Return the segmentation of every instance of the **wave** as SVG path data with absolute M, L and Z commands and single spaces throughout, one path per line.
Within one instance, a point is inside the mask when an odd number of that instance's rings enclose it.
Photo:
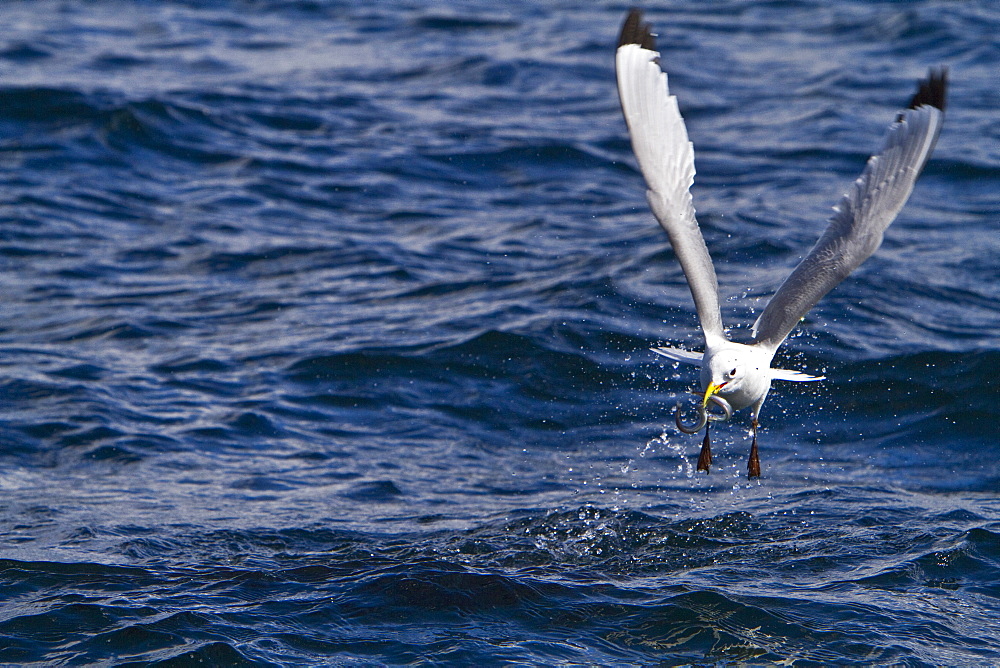
M 53 588 L 72 582 L 80 594 L 54 596 L 42 609 L 5 619 L 0 632 L 13 641 L 4 651 L 3 660 L 39 660 L 52 642 L 48 629 L 60 627 L 67 659 L 96 661 L 111 657 L 156 660 L 191 652 L 255 661 L 278 653 L 286 658 L 320 656 L 400 662 L 420 651 L 426 659 L 452 659 L 640 661 L 667 653 L 680 661 L 953 662 L 994 660 L 995 615 L 959 613 L 960 592 L 989 594 L 998 560 L 996 526 L 967 511 L 938 511 L 935 535 L 922 534 L 922 509 L 891 501 L 875 514 L 863 514 L 843 525 L 830 524 L 822 515 L 827 496 L 886 500 L 885 493 L 855 488 L 788 496 L 784 512 L 763 515 L 740 511 L 673 520 L 637 512 L 586 506 L 549 513 L 523 512 L 515 519 L 485 523 L 475 529 L 390 536 L 324 529 L 243 530 L 155 537 L 135 528 L 119 548 L 144 567 L 4 560 L 0 566 L 15 598 L 44 583 Z M 913 600 L 932 597 L 936 605 L 913 610 Z M 147 601 L 137 605 L 121 605 L 122 595 Z M 397 629 L 399 619 L 409 619 L 406 632 Z M 287 630 L 274 635 L 275 622 Z M 200 648 L 190 648 L 193 633 Z

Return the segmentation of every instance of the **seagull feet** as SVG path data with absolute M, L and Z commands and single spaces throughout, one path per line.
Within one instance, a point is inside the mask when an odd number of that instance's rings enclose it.
M 757 433 L 759 426 L 758 420 L 752 419 L 752 444 L 747 467 L 748 479 L 754 479 L 760 477 L 760 466 L 757 439 Z M 697 471 L 704 471 L 709 474 L 712 461 L 710 434 L 710 424 L 705 424 L 705 434 L 698 460 L 697 467 Z
M 697 470 L 709 473 L 712 460 L 709 431 L 708 425 L 706 427 L 706 431 L 698 461 Z
M 748 463 L 748 479 L 752 479 L 760 477 L 760 466 L 757 442 L 757 437 L 758 423 L 756 419 L 752 419 L 752 443 Z

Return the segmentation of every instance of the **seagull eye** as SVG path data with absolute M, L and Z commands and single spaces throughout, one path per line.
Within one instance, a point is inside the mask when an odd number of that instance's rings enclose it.
M 729 373 L 728 375 L 731 377 L 735 377 L 737 374 L 738 370 L 737 368 L 733 368 Z

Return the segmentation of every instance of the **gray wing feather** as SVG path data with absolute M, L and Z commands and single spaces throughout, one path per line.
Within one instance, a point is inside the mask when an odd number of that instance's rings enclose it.
M 666 74 L 661 70 L 649 26 L 643 23 L 639 10 L 632 10 L 624 23 L 616 56 L 616 67 L 620 100 L 638 164 L 648 186 L 647 198 L 654 215 L 666 232 L 685 275 L 694 300 L 700 323 L 706 337 L 723 336 L 716 273 L 696 219 L 690 190 L 694 177 L 694 151 L 678 108 L 676 97 L 669 94 Z
M 779 288 L 753 327 L 754 343 L 775 350 L 801 319 L 818 301 L 875 252 L 882 242 L 884 231 L 895 218 L 911 194 L 915 181 L 929 158 L 940 132 L 944 116 L 945 70 L 940 70 L 921 83 L 909 109 L 901 112 L 890 128 L 881 151 L 869 159 L 863 172 L 842 198 L 824 234 Z

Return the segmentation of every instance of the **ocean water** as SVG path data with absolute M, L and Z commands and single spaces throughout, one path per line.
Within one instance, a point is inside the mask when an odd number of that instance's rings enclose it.
M 824 383 L 775 387 L 761 417 L 762 478 L 747 481 L 748 416 L 714 429 L 716 465 L 708 476 L 693 471 L 701 439 L 675 431 L 671 408 L 697 384 L 696 371 L 656 360 L 650 345 L 700 345 L 693 304 L 668 242 L 650 214 L 617 103 L 612 56 L 627 3 L 261 0 L 177 3 L 37 1 L 0 4 L 0 604 L 0 663 L 37 665 L 768 664 L 988 665 L 1000 663 L 1000 234 L 999 9 L 991 2 L 821 0 L 662 2 L 646 6 L 697 152 L 697 212 L 719 272 L 725 318 L 737 340 L 821 230 L 837 201 L 929 66 L 947 65 L 952 75 L 947 118 L 936 152 L 879 252 L 813 310 L 779 354 L 779 365 L 829 377 Z

